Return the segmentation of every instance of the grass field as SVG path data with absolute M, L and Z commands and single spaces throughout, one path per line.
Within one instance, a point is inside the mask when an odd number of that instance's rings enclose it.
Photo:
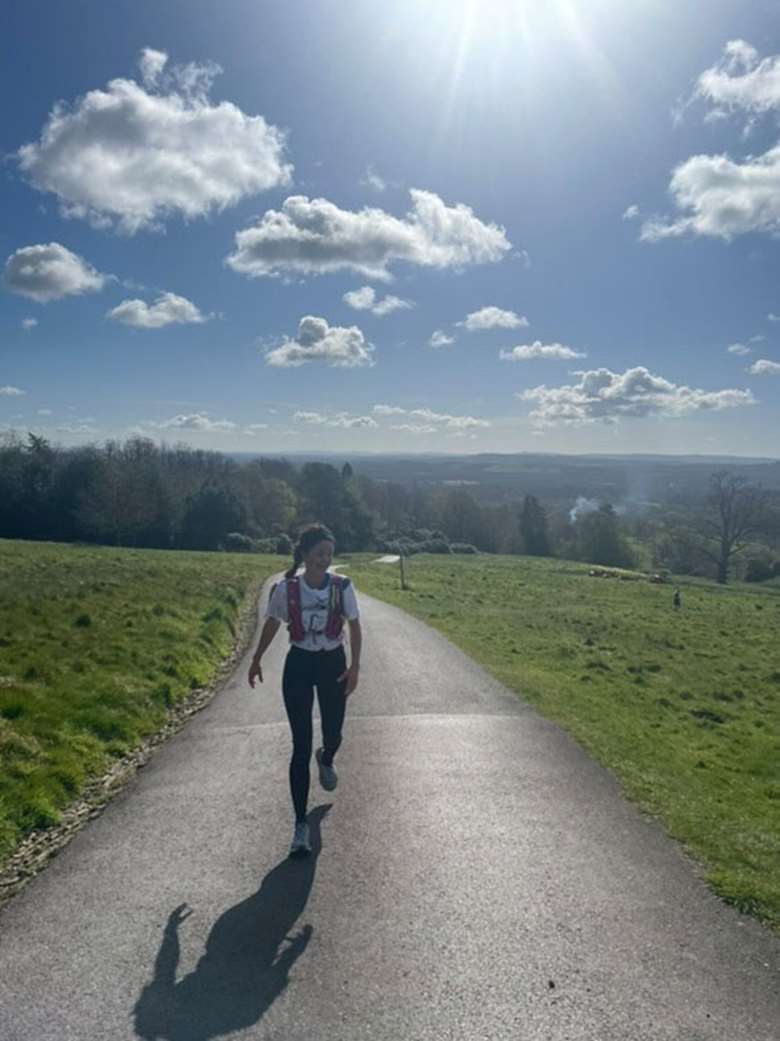
M 27 832 L 56 823 L 59 811 L 80 793 L 87 781 L 165 722 L 167 709 L 182 700 L 191 690 L 207 685 L 234 645 L 240 615 L 264 577 L 288 564 L 286 559 L 264 556 L 77 547 L 59 544 L 0 540 L 0 864 Z
M 563 561 L 494 556 L 415 556 L 406 562 L 408 591 L 399 591 L 398 565 L 371 564 L 363 555 L 344 559 L 358 589 L 404 608 L 439 630 L 546 717 L 561 724 L 597 760 L 618 776 L 628 796 L 659 819 L 702 865 L 711 887 L 726 901 L 780 929 L 780 589 L 744 585 L 724 588 L 700 582 L 682 584 L 682 609 L 673 610 L 671 586 L 588 576 L 588 566 Z

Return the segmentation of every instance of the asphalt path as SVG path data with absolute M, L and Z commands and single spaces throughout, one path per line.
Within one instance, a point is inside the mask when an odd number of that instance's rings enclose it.
M 336 792 L 324 793 L 313 776 L 310 810 L 315 853 L 303 862 L 286 857 L 293 827 L 287 780 L 290 740 L 279 688 L 286 636 L 281 630 L 264 663 L 265 683 L 252 691 L 246 682 L 249 654 L 214 702 L 166 744 L 113 802 L 0 915 L 0 1038 L 4 1041 L 119 1041 L 138 1038 L 195 1041 L 226 1037 L 299 1041 L 479 1041 L 777 1041 L 780 1031 L 780 940 L 753 920 L 739 915 L 711 894 L 677 846 L 621 797 L 617 784 L 556 726 L 546 722 L 434 631 L 394 608 L 362 595 L 365 654 L 360 686 L 349 700 Z

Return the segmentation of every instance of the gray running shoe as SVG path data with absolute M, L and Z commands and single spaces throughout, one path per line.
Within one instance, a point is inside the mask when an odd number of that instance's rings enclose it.
M 331 791 L 336 788 L 338 781 L 337 773 L 332 765 L 328 766 L 323 761 L 324 748 L 319 748 L 316 752 L 316 759 L 319 770 L 319 777 L 321 785 L 326 791 Z
M 289 857 L 298 858 L 307 856 L 311 853 L 310 836 L 310 831 L 308 822 L 304 821 L 295 824 L 294 834 L 290 849 Z

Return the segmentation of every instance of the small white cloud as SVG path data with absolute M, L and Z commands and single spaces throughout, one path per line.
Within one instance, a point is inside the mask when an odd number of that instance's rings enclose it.
M 21 325 L 24 330 L 28 331 L 32 329 L 38 325 L 38 319 L 30 317 L 22 320 Z
M 626 208 L 622 215 L 622 220 L 626 221 L 633 220 L 639 217 L 640 213 L 640 207 L 636 204 L 632 204 Z
M 433 429 L 446 428 L 450 430 L 458 430 L 488 427 L 492 424 L 488 421 L 469 416 L 461 416 L 436 412 L 428 408 L 405 409 L 401 407 L 381 404 L 373 406 L 373 411 L 379 415 L 405 415 L 416 421 L 421 421 L 423 426 L 430 426 L 434 424 Z M 391 429 L 409 429 L 405 424 Z M 419 423 L 413 425 L 420 427 Z
M 751 354 L 751 349 L 745 345 L 740 343 L 735 343 L 728 346 L 727 350 L 730 353 L 742 356 L 743 355 Z
M 426 424 L 420 424 L 404 423 L 390 425 L 390 429 L 408 433 L 415 435 L 424 435 L 438 432 L 438 428 L 434 426 Z
M 37 409 L 37 415 L 44 416 L 51 416 L 53 413 L 51 409 Z
M 376 294 L 374 289 L 369 286 L 365 286 L 357 290 L 349 291 L 343 295 L 344 302 L 354 309 L 359 310 L 369 310 L 375 305 Z
M 293 416 L 294 420 L 312 425 L 322 425 L 347 429 L 360 428 L 374 429 L 379 426 L 370 416 L 352 416 L 345 412 L 341 412 L 331 415 L 314 411 L 298 411 Z
M 262 431 L 269 429 L 269 425 L 264 423 L 254 423 L 245 426 L 242 432 L 243 435 L 249 437 L 253 437 Z
M 467 205 L 448 206 L 435 193 L 411 189 L 412 207 L 400 220 L 378 208 L 367 207 L 357 212 L 342 209 L 325 199 L 294 195 L 285 200 L 280 211 L 268 210 L 256 225 L 238 231 L 235 236 L 236 250 L 225 262 L 235 271 L 253 278 L 281 275 L 319 275 L 349 269 L 370 278 L 386 281 L 392 278 L 387 266 L 398 261 L 433 268 L 462 268 L 469 265 L 498 262 L 511 248 L 503 227 L 480 221 Z
M 226 433 L 236 429 L 237 424 L 227 420 L 213 420 L 203 413 L 195 413 L 193 414 L 180 414 L 162 422 L 148 424 L 161 429 L 178 429 L 209 433 Z
M 762 334 L 757 334 L 750 337 L 748 342 L 755 343 L 763 342 L 766 340 L 766 336 Z
M 776 375 L 780 374 L 780 363 L 765 359 L 758 359 L 746 371 L 752 375 Z
M 454 343 L 454 338 L 448 335 L 441 330 L 436 330 L 431 336 L 429 340 L 429 345 L 433 348 L 439 348 L 450 345 Z
M 537 403 L 530 415 L 532 421 L 548 426 L 557 424 L 578 425 L 596 422 L 614 423 L 621 419 L 657 416 L 676 418 L 700 411 L 714 411 L 755 404 L 755 398 L 750 390 L 729 389 L 708 391 L 675 384 L 649 372 L 643 365 L 617 373 L 604 368 L 572 373 L 580 379 L 576 384 L 550 388 L 543 385 L 515 394 L 518 399 Z
M 405 409 L 397 406 L 391 406 L 384 404 L 377 404 L 373 406 L 373 411 L 375 414 L 387 416 L 388 415 L 399 415 L 407 413 Z
M 515 361 L 522 361 L 534 359 L 545 359 L 568 360 L 587 357 L 585 353 L 576 351 L 569 347 L 557 343 L 546 345 L 537 340 L 533 344 L 516 346 L 510 350 L 501 350 L 499 356 L 502 360 Z
M 5 386 L 0 386 L 0 396 L 6 396 L 13 397 L 25 395 L 27 391 L 25 391 L 13 386 L 7 385 Z
M 142 50 L 139 60 L 139 66 L 144 84 L 148 89 L 153 89 L 156 85 L 168 61 L 168 57 L 167 53 L 147 47 Z
M 697 80 L 696 94 L 718 106 L 717 112 L 739 108 L 751 112 L 761 113 L 780 107 L 780 55 L 759 59 L 758 51 L 746 41 L 737 39 L 727 43 L 720 61 L 702 73 Z
M 753 232 L 776 234 L 780 231 L 780 144 L 760 155 L 748 157 L 743 163 L 735 162 L 726 155 L 696 155 L 681 163 L 673 173 L 669 188 L 679 210 L 688 213 L 675 219 L 653 218 L 643 224 L 639 239 L 649 242 L 689 234 L 722 238 L 728 241 L 737 235 Z
M 775 314 L 771 312 L 766 316 L 770 322 L 780 322 L 780 315 Z
M 101 290 L 109 276 L 101 274 L 82 258 L 56 242 L 19 248 L 6 260 L 4 280 L 5 287 L 11 291 L 42 303 L 72 295 L 78 295 Z
M 346 327 L 330 326 L 323 317 L 306 316 L 300 320 L 297 338 L 285 338 L 282 343 L 265 354 L 266 364 L 278 367 L 297 367 L 311 361 L 322 361 L 331 366 L 342 367 L 370 366 L 374 364 L 371 354 L 374 348 L 364 337 L 360 329 L 356 326 Z
M 384 192 L 387 187 L 387 183 L 369 164 L 363 177 L 360 181 L 361 185 L 369 187 L 379 193 Z
M 158 329 L 174 323 L 184 324 L 203 323 L 213 316 L 204 316 L 194 304 L 185 298 L 170 292 L 165 292 L 160 294 L 156 302 L 151 307 L 139 299 L 127 299 L 107 313 L 107 317 L 113 320 L 132 327 L 147 329 Z
M 382 317 L 397 310 L 411 308 L 415 305 L 411 302 L 392 295 L 386 295 L 383 299 L 378 299 L 374 289 L 368 285 L 357 290 L 346 292 L 343 297 L 344 302 L 354 309 L 359 310 L 367 310 L 377 316 Z
M 498 328 L 512 329 L 529 325 L 528 320 L 523 316 L 519 315 L 512 311 L 501 309 L 495 306 L 486 306 L 477 311 L 471 313 L 462 321 L 455 324 L 464 327 L 469 331 L 480 331 Z
M 71 106 L 59 101 L 53 108 L 37 142 L 25 144 L 16 153 L 20 168 L 35 188 L 58 196 L 63 217 L 87 218 L 98 228 L 114 227 L 130 235 L 144 228 L 155 228 L 172 213 L 193 219 L 238 203 L 242 198 L 289 183 L 292 167 L 285 162 L 285 134 L 259 116 L 249 116 L 230 101 L 210 102 L 209 94 L 214 77 L 221 71 L 214 63 L 178 65 L 166 72 L 167 54 L 146 47 L 139 60 L 143 85 L 132 79 L 117 78 L 77 99 Z

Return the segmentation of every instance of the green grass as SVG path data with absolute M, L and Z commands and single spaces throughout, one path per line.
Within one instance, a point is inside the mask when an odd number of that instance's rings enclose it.
M 266 556 L 118 549 L 0 540 L 0 863 L 29 831 L 56 823 L 61 809 L 81 793 L 86 782 L 165 723 L 167 709 L 185 698 L 191 690 L 207 685 L 234 644 L 241 609 L 260 581 L 289 562 L 285 559 Z
M 682 610 L 673 611 L 671 586 L 587 576 L 588 567 L 569 562 L 516 557 L 416 556 L 406 562 L 408 591 L 400 592 L 397 565 L 370 564 L 368 558 L 353 556 L 348 569 L 358 589 L 387 600 L 434 626 L 546 717 L 559 723 L 597 760 L 617 775 L 627 795 L 663 823 L 702 865 L 706 879 L 724 900 L 780 930 L 780 587 L 722 586 L 694 581 L 681 584 Z

